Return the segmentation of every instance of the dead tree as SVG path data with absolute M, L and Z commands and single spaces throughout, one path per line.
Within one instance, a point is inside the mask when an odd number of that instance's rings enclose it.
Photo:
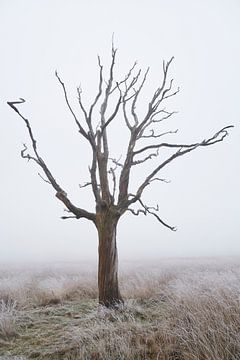
M 166 110 L 164 106 L 166 100 L 176 95 L 180 89 L 173 90 L 173 79 L 168 80 L 168 73 L 173 57 L 167 62 L 163 62 L 163 77 L 160 85 L 148 101 L 145 113 L 140 115 L 136 110 L 138 102 L 148 75 L 149 69 L 143 74 L 141 70 L 137 71 L 137 63 L 133 65 L 125 77 L 116 82 L 114 73 L 116 54 L 117 50 L 112 45 L 111 62 L 108 72 L 108 78 L 104 81 L 103 67 L 98 56 L 99 76 L 98 91 L 89 109 L 83 105 L 81 87 L 77 88 L 79 106 L 82 114 L 81 120 L 75 113 L 70 103 L 64 83 L 56 71 L 57 79 L 62 88 L 66 104 L 76 124 L 77 129 L 80 135 L 89 145 L 89 150 L 92 154 L 92 161 L 89 167 L 90 179 L 84 186 L 90 186 L 93 194 L 96 206 L 96 212 L 90 212 L 74 204 L 69 198 L 66 191 L 60 186 L 39 152 L 36 139 L 29 121 L 18 109 L 18 105 L 25 102 L 24 98 L 7 104 L 22 118 L 27 128 L 31 144 L 32 152 L 28 153 L 28 148 L 25 144 L 21 154 L 23 158 L 35 162 L 42 170 L 45 175 L 45 180 L 52 186 L 56 193 L 56 197 L 64 204 L 70 214 L 61 218 L 64 219 L 73 218 L 80 219 L 85 218 L 93 223 L 96 227 L 99 240 L 99 258 L 98 273 L 99 303 L 108 307 L 114 306 L 123 302 L 118 285 L 118 260 L 116 240 L 117 227 L 120 217 L 128 211 L 135 215 L 142 213 L 146 215 L 152 215 L 164 226 L 175 232 L 175 227 L 168 224 L 158 213 L 158 207 L 151 207 L 146 205 L 142 198 L 144 191 L 155 181 L 166 181 L 158 176 L 160 171 L 173 161 L 201 147 L 206 147 L 223 141 L 232 126 L 226 126 L 215 133 L 213 136 L 195 143 L 181 143 L 161 142 L 162 138 L 168 134 L 176 133 L 178 131 L 158 132 L 162 122 L 171 118 L 174 113 Z M 118 115 L 122 117 L 122 123 L 129 129 L 129 140 L 125 158 L 123 162 L 110 156 L 108 138 L 109 128 Z M 135 166 L 139 166 L 152 159 L 156 159 L 161 152 L 161 149 L 169 149 L 171 154 L 163 160 L 159 162 L 139 186 L 134 193 L 130 193 L 129 182 Z

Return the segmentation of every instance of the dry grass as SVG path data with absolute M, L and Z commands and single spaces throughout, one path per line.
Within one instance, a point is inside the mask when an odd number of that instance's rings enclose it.
M 16 311 L 16 302 L 4 302 L 4 300 L 1 300 L 0 305 L 0 339 L 8 339 L 16 335 L 15 325 L 16 321 L 15 315 Z
M 240 263 L 238 258 L 232 259 L 166 260 L 149 264 L 122 264 L 120 280 L 122 292 L 126 300 L 125 305 L 118 310 L 107 310 L 97 305 L 97 297 L 96 274 L 92 269 L 71 264 L 60 264 L 49 267 L 45 266 L 34 268 L 3 268 L 0 272 L 0 359 L 12 359 L 87 360 L 153 359 L 166 360 L 240 360 Z

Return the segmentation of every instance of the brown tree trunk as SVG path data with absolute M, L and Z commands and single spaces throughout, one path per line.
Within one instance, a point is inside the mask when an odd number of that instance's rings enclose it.
M 118 218 L 108 210 L 97 215 L 97 227 L 99 239 L 99 253 L 98 276 L 99 300 L 99 304 L 109 307 L 114 307 L 118 305 L 123 302 L 119 289 L 118 284 L 118 258 L 116 242 L 116 233 Z

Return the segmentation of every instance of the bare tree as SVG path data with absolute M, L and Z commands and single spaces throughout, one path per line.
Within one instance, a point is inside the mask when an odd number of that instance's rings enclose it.
M 140 213 L 153 215 L 162 225 L 173 231 L 177 230 L 161 218 L 158 213 L 158 207 L 147 206 L 142 199 L 145 189 L 155 181 L 166 181 L 158 176 L 160 171 L 176 159 L 201 147 L 206 147 L 223 141 L 228 134 L 228 129 L 233 126 L 227 126 L 216 132 L 213 136 L 195 143 L 177 143 L 161 142 L 162 137 L 168 134 L 176 133 L 178 131 L 159 132 L 158 129 L 163 121 L 172 117 L 174 112 L 167 111 L 163 105 L 167 99 L 176 95 L 180 89 L 173 90 L 173 79 L 168 80 L 168 73 L 173 57 L 167 62 L 163 62 L 163 77 L 161 83 L 148 102 L 146 113 L 140 116 L 136 110 L 137 104 L 148 75 L 149 69 L 143 74 L 141 70 L 137 71 L 135 62 L 124 78 L 119 81 L 114 80 L 115 59 L 117 50 L 112 46 L 111 62 L 108 72 L 108 78 L 105 82 L 103 75 L 103 67 L 98 56 L 99 76 L 98 91 L 89 109 L 83 105 L 81 87 L 77 88 L 78 100 L 82 115 L 82 120 L 77 116 L 70 104 L 64 83 L 56 71 L 56 76 L 62 88 L 66 103 L 81 136 L 89 144 L 92 155 L 92 161 L 89 167 L 90 181 L 81 187 L 90 186 L 95 200 L 96 212 L 90 212 L 75 205 L 69 198 L 66 192 L 59 184 L 38 151 L 37 143 L 30 122 L 19 110 L 17 105 L 26 102 L 21 97 L 19 101 L 8 102 L 9 106 L 19 115 L 26 124 L 32 147 L 32 154 L 29 153 L 26 144 L 20 154 L 23 158 L 34 161 L 43 171 L 47 178 L 42 178 L 53 187 L 56 192 L 56 197 L 66 206 L 69 216 L 63 216 L 62 219 L 74 218 L 79 219 L 85 218 L 95 225 L 98 233 L 99 243 L 99 259 L 98 276 L 99 298 L 100 304 L 110 307 L 123 302 L 118 285 L 118 259 L 116 241 L 117 224 L 121 216 L 128 211 L 135 215 L 139 215 Z M 108 136 L 109 128 L 117 116 L 122 116 L 123 122 L 129 131 L 129 140 L 125 158 L 123 162 L 110 156 Z M 171 153 L 164 161 L 160 161 L 139 186 L 133 194 L 129 192 L 129 183 L 134 167 L 159 156 L 160 149 L 170 149 Z M 99 111 L 96 116 L 96 108 Z M 98 121 L 98 127 L 94 121 Z

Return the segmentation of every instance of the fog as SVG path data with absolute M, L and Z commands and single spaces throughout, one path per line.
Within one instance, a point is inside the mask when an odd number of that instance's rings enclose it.
M 22 97 L 27 101 L 21 107 L 21 111 L 30 121 L 38 142 L 39 151 L 58 181 L 77 205 L 92 210 L 94 206 L 90 191 L 79 188 L 79 184 L 88 181 L 88 148 L 78 133 L 64 100 L 62 90 L 54 74 L 56 68 L 66 85 L 72 106 L 79 113 L 76 88 L 81 82 L 85 104 L 89 104 L 96 94 L 98 87 L 97 53 L 101 56 L 105 69 L 110 62 L 112 33 L 118 52 L 116 66 L 116 77 L 123 78 L 136 59 L 143 70 L 150 66 L 150 72 L 139 109 L 142 114 L 162 78 L 162 60 L 174 59 L 170 72 L 175 88 L 180 87 L 180 93 L 166 103 L 167 110 L 179 111 L 172 119 L 163 124 L 162 131 L 179 129 L 178 133 L 166 139 L 168 141 L 192 143 L 209 137 L 224 126 L 231 125 L 235 126 L 224 141 L 213 146 L 197 150 L 173 162 L 161 172 L 161 177 L 168 179 L 170 183 L 155 183 L 143 198 L 148 205 L 159 205 L 161 218 L 178 229 L 175 233 L 162 226 L 151 216 L 125 214 L 119 224 L 118 243 L 120 260 L 165 257 L 212 256 L 229 256 L 240 255 L 239 226 L 240 201 L 239 196 L 240 164 L 239 125 L 240 44 L 239 40 L 240 22 L 240 4 L 238 0 L 206 1 L 177 0 L 103 1 L 56 1 L 0 0 L 0 13 L 1 54 L 0 61 L 0 161 L 1 165 L 0 212 L 0 261 L 74 261 L 97 258 L 97 234 L 92 224 L 84 220 L 60 220 L 64 213 L 63 205 L 56 199 L 54 190 L 38 176 L 39 170 L 36 165 L 21 158 L 22 143 L 30 144 L 25 125 L 6 103 Z M 111 140 L 114 156 L 123 156 L 128 134 L 120 118 L 112 127 Z M 151 165 L 147 163 L 137 170 L 131 186 L 135 188 Z

